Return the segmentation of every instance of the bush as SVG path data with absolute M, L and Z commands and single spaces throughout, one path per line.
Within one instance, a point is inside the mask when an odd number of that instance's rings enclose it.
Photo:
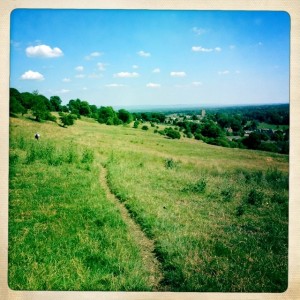
M 139 124 L 140 124 L 139 121 L 135 121 L 133 127 L 134 128 L 138 128 Z
M 170 159 L 166 159 L 165 162 L 165 167 L 168 169 L 173 169 L 177 167 L 178 165 L 177 161 L 176 163 L 171 157 Z
M 144 130 L 148 130 L 149 129 L 147 125 L 143 125 L 141 129 Z
M 164 131 L 166 136 L 172 139 L 180 139 L 180 133 L 172 128 L 170 126 L 169 128 L 165 128 L 165 130 Z
M 246 203 L 251 205 L 255 205 L 257 206 L 261 204 L 263 199 L 263 194 L 260 192 L 253 189 L 249 192 L 249 193 L 247 197 L 246 198 Z
M 207 184 L 205 179 L 203 178 L 201 179 L 197 182 L 194 184 L 189 185 L 182 190 L 185 192 L 202 193 L 205 191 L 206 187 Z

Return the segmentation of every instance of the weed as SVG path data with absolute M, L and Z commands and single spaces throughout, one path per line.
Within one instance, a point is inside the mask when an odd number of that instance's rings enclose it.
M 195 184 L 191 184 L 184 188 L 183 191 L 186 192 L 199 193 L 203 193 L 205 191 L 207 184 L 205 179 L 203 178 L 201 179 L 197 182 Z
M 165 159 L 165 165 L 166 169 L 174 169 L 178 167 L 178 163 L 171 158 L 167 158 L 169 159 Z
M 93 150 L 89 149 L 85 149 L 82 155 L 82 159 L 81 162 L 84 163 L 93 163 L 94 159 L 94 154 Z
M 264 196 L 261 192 L 254 189 L 251 189 L 247 196 L 245 200 L 247 204 L 258 206 L 262 204 L 262 201 Z

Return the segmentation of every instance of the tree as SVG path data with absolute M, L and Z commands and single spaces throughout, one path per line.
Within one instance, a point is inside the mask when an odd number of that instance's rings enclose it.
M 58 111 L 62 111 L 62 107 L 61 105 L 62 101 L 59 96 L 51 96 L 50 98 L 50 102 L 54 110 L 55 111 L 60 112 Z
M 22 115 L 27 112 L 27 110 L 22 104 L 22 97 L 18 90 L 13 88 L 10 88 L 10 114 L 15 114 L 22 113 Z
M 109 125 L 118 125 L 119 121 L 120 121 L 117 116 L 117 114 L 113 109 L 111 106 L 105 107 L 103 107 L 103 106 L 99 108 L 98 113 L 98 122 L 101 123 Z
M 79 114 L 85 116 L 90 116 L 91 114 L 91 109 L 89 103 L 86 101 L 82 101 L 79 106 Z
M 258 149 L 260 147 L 261 143 L 261 139 L 259 134 L 255 132 L 251 132 L 249 136 L 244 139 L 243 140 L 242 142 L 247 148 L 252 149 Z
M 13 96 L 14 97 L 10 97 L 10 114 L 15 114 L 22 113 L 22 115 L 26 113 L 27 111 L 17 99 Z
M 133 118 L 132 114 L 131 113 L 124 109 L 120 109 L 118 112 L 118 117 L 123 123 L 128 124 L 132 122 Z
M 49 113 L 49 112 L 45 103 L 41 97 L 37 96 L 35 96 L 34 103 L 31 109 L 34 116 L 36 117 L 36 121 L 40 122 L 42 120 L 46 120 Z

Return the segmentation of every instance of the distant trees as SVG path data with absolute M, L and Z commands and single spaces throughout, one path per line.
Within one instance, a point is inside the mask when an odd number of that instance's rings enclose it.
M 62 111 L 62 104 L 61 106 L 62 101 L 59 96 L 51 96 L 50 99 L 50 103 L 52 106 L 53 110 L 58 112 Z

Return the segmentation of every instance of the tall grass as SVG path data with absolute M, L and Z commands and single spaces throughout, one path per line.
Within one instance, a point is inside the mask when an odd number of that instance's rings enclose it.
M 155 242 L 155 254 L 162 264 L 163 278 L 160 284 L 161 290 L 177 291 L 228 292 L 282 292 L 287 288 L 288 262 L 288 156 L 264 152 L 225 148 L 209 145 L 190 139 L 171 140 L 154 134 L 152 127 L 148 131 L 127 127 L 111 127 L 81 120 L 66 130 L 46 123 L 36 125 L 20 119 L 13 119 L 11 126 L 10 155 L 9 258 L 9 284 L 12 289 L 44 290 L 152 290 L 149 278 L 154 275 L 143 264 L 140 250 L 116 207 L 108 200 L 98 180 L 99 163 L 107 167 L 109 188 L 128 210 L 131 216 L 142 228 L 148 237 Z M 39 126 L 38 131 L 43 133 L 39 142 L 33 140 L 31 133 L 38 130 L 33 126 Z
M 110 185 L 114 191 L 126 205 L 136 220 L 144 229 L 147 234 L 156 241 L 156 254 L 162 263 L 164 274 L 163 284 L 173 291 L 268 292 L 282 292 L 287 288 L 288 248 L 288 176 L 275 168 L 264 170 L 238 169 L 228 170 L 220 165 L 219 170 L 215 170 L 185 163 L 181 163 L 179 168 L 166 168 L 165 161 L 154 155 L 133 154 L 124 151 L 114 154 L 114 159 L 108 163 Z
M 64 144 L 59 141 L 34 141 L 22 136 L 11 135 L 10 162 L 9 234 L 9 267 L 8 282 L 11 289 L 18 290 L 126 290 L 151 290 L 152 286 L 148 283 L 152 272 L 144 269 L 141 253 L 131 236 L 117 208 L 107 200 L 104 192 L 99 183 L 99 166 L 96 164 L 94 150 L 73 144 Z

